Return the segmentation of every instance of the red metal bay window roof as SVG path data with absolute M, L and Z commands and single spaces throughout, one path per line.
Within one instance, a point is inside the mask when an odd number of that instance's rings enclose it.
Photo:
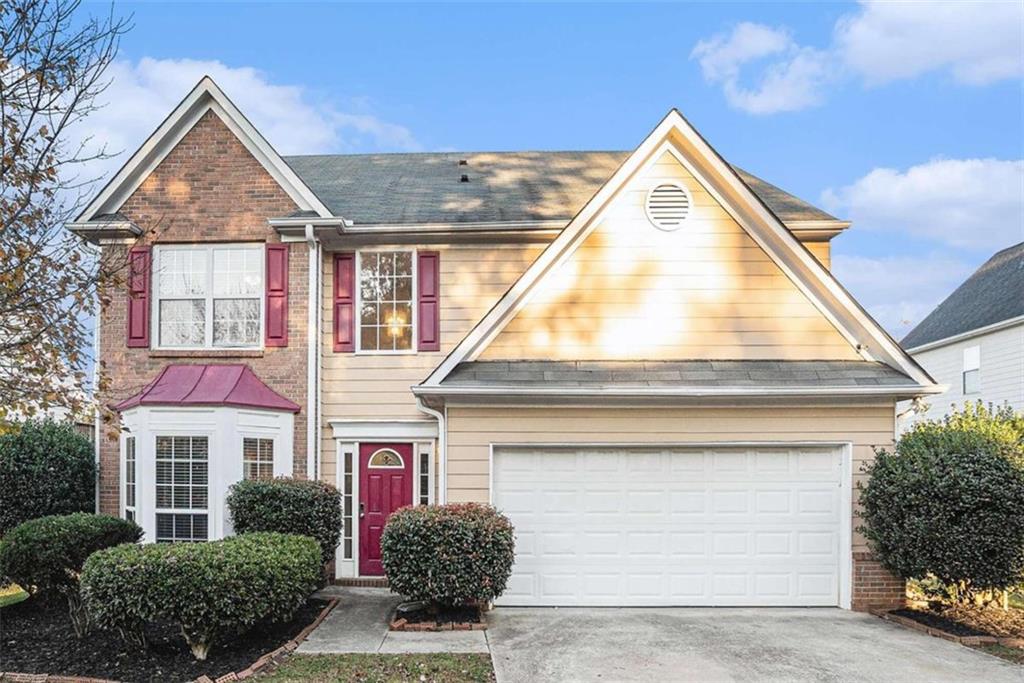
M 114 405 L 113 409 L 121 412 L 139 406 L 215 406 L 219 405 L 296 412 L 300 411 L 299 405 L 283 397 L 261 381 L 247 365 L 239 364 L 209 365 L 187 364 L 172 364 L 164 368 L 154 381 L 137 394 Z

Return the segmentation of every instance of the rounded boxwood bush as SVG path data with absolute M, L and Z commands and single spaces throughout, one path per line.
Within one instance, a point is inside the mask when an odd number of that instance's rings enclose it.
M 874 553 L 888 570 L 904 579 L 923 579 L 931 575 L 950 587 L 961 600 L 970 600 L 984 592 L 1014 587 L 1024 580 L 1024 473 L 1021 442 L 989 424 L 978 425 L 978 414 L 970 416 L 958 414 L 941 421 L 918 424 L 898 441 L 895 452 L 879 451 L 874 462 L 865 469 L 869 477 L 861 492 L 863 525 L 861 529 Z M 984 424 L 994 417 L 986 414 L 980 418 Z
M 255 532 L 273 532 L 304 535 L 315 538 L 321 546 L 323 562 L 327 563 L 332 559 L 340 540 L 342 524 L 342 495 L 335 487 L 323 482 L 281 477 L 269 480 L 249 480 L 240 482 L 232 486 L 227 500 L 235 532 L 241 534 Z
M 83 609 L 79 592 L 79 578 L 87 558 L 96 551 L 124 544 L 133 544 L 141 538 L 142 530 L 133 522 L 106 515 L 76 513 L 62 516 L 48 516 L 22 523 L 7 533 L 0 542 L 0 576 L 34 592 L 57 592 L 68 600 L 70 616 L 77 635 L 81 637 L 89 630 L 88 613 Z
M 290 618 L 318 586 L 321 574 L 320 547 L 314 539 L 303 536 L 272 533 L 252 533 L 206 543 L 158 544 L 123 546 L 95 553 L 86 562 L 81 579 L 83 599 L 95 624 L 104 628 L 117 629 L 128 640 L 144 644 L 143 625 L 156 620 L 167 620 L 178 624 L 195 658 L 205 660 L 211 646 L 242 634 L 261 621 L 284 621 Z
M 439 506 L 421 506 L 400 508 L 388 518 L 382 537 L 381 546 L 383 565 L 391 590 L 413 600 L 426 600 L 445 606 L 457 606 L 472 602 L 484 603 L 492 600 L 504 593 L 514 560 L 514 531 L 509 519 L 490 506 L 477 504 L 450 504 Z
M 24 521 L 44 516 L 95 510 L 95 466 L 93 444 L 70 424 L 50 421 L 27 421 L 14 431 L 0 435 L 0 515 L 0 536 Z

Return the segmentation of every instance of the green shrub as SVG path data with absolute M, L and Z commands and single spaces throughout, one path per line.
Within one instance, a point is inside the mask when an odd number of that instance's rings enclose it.
M 54 592 L 61 594 L 68 601 L 70 616 L 76 633 L 80 638 L 88 631 L 89 623 L 88 614 L 83 608 L 79 592 L 79 578 L 87 558 L 96 551 L 118 545 L 135 543 L 142 537 L 142 531 L 135 523 L 109 516 L 84 513 L 74 513 L 66 516 L 48 516 L 26 522 L 9 531 L 0 542 L 0 576 L 21 586 L 41 593 Z
M 988 591 L 1003 590 L 1019 585 L 1024 576 L 1024 447 L 1011 421 L 1020 419 L 1008 413 L 991 413 L 977 406 L 935 422 L 919 423 L 898 441 L 895 452 L 879 451 L 874 462 L 865 469 L 870 478 L 861 491 L 863 525 L 860 529 L 883 565 L 896 575 L 908 579 L 924 579 L 933 576 L 947 586 L 958 599 L 971 600 Z
M 93 446 L 88 439 L 77 431 L 73 425 L 48 421 L 28 421 L 14 431 L 0 435 L 0 536 L 24 521 L 48 515 L 66 514 L 76 512 L 92 512 L 95 508 L 95 467 Z
M 342 495 L 336 488 L 324 482 L 289 478 L 277 478 L 270 480 L 253 480 L 240 482 L 232 486 L 227 501 L 235 532 L 240 534 L 255 532 L 274 532 L 310 536 L 317 540 L 321 547 L 323 562 L 328 563 L 332 559 L 340 540 L 342 525 Z
M 319 546 L 313 538 L 272 533 L 253 533 L 207 543 L 155 544 L 118 547 L 96 553 L 89 558 L 82 573 L 82 596 L 95 623 L 103 628 L 118 629 L 127 640 L 143 642 L 142 626 L 156 620 L 168 620 L 178 624 L 195 658 L 204 660 L 212 646 L 242 634 L 261 621 L 284 621 L 292 616 L 319 584 L 321 567 Z
M 514 543 L 513 528 L 508 519 L 490 506 L 475 504 L 452 504 L 440 506 L 420 506 L 403 508 L 390 515 L 384 530 L 381 543 L 383 565 L 392 591 L 414 600 L 428 600 L 446 606 L 456 606 L 475 601 L 482 603 L 495 599 L 505 590 L 514 559 Z

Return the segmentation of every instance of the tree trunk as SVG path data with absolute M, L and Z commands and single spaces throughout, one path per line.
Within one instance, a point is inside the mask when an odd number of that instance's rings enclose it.
M 211 644 L 208 640 L 201 638 L 196 638 L 192 637 L 182 629 L 183 634 L 195 659 L 201 661 L 205 661 L 211 648 Z
M 90 627 L 89 615 L 77 590 L 73 590 L 65 593 L 68 604 L 70 618 L 77 638 L 81 639 L 88 634 Z

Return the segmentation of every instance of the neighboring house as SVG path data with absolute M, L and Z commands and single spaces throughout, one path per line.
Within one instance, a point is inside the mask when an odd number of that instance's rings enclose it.
M 901 426 L 905 427 L 919 420 L 942 418 L 955 406 L 978 400 L 996 407 L 1007 405 L 1024 412 L 1024 242 L 997 252 L 912 330 L 902 341 L 903 347 L 940 383 L 948 386 L 947 392 L 924 401 L 930 406 L 926 411 L 909 413 Z
M 440 153 L 280 157 L 210 79 L 204 78 L 70 227 L 113 254 L 130 253 L 133 266 L 127 293 L 116 294 L 101 314 L 100 349 L 125 431 L 102 445 L 101 508 L 138 519 L 150 541 L 205 540 L 231 533 L 224 500 L 229 485 L 245 477 L 288 475 L 322 478 L 344 491 L 346 523 L 335 566 L 338 578 L 382 575 L 379 541 L 387 515 L 401 505 L 470 501 L 491 502 L 509 514 L 517 530 L 517 561 L 503 605 L 836 605 L 861 608 L 900 600 L 903 587 L 880 568 L 853 527 L 855 484 L 874 447 L 892 445 L 896 401 L 934 393 L 937 385 L 829 274 L 829 240 L 849 225 L 730 165 L 674 110 L 631 152 Z

